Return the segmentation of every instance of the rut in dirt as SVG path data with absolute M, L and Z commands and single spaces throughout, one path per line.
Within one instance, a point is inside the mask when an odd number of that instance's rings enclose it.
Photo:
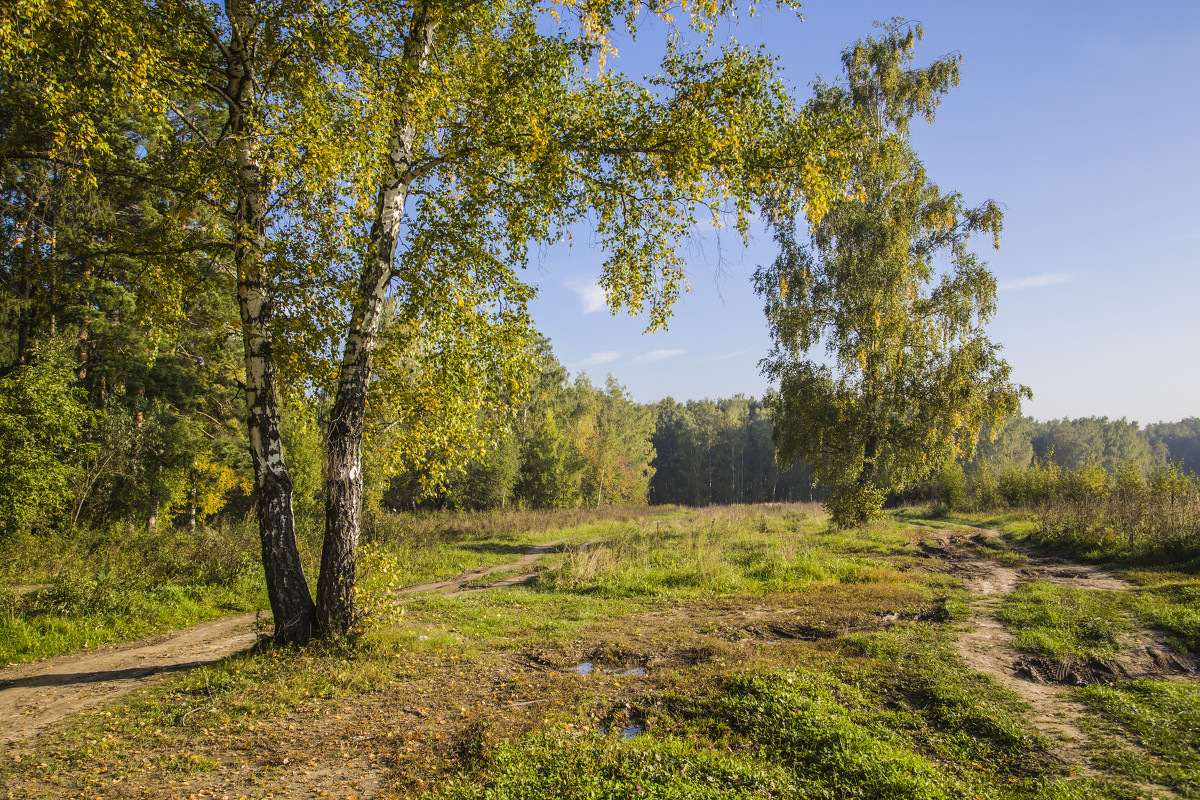
M 80 711 L 118 698 L 165 675 L 212 664 L 253 647 L 269 628 L 269 616 L 258 612 L 215 620 L 139 641 L 116 644 L 0 669 L 0 744 L 13 746 L 36 735 L 40 730 Z M 407 587 L 397 593 L 433 592 L 449 596 L 515 585 L 532 580 L 539 573 L 531 570 L 482 586 L 466 586 L 484 576 L 512 569 L 524 570 L 563 543 L 556 541 L 533 546 L 516 560 L 492 567 L 468 570 L 448 579 Z
M 961 545 L 948 531 L 926 529 L 927 539 L 937 544 L 921 544 L 925 554 L 943 560 L 944 570 L 959 577 L 974 597 L 967 625 L 956 641 L 959 654 L 971 668 L 988 675 L 1029 704 L 1033 710 L 1031 720 L 1035 729 L 1057 743 L 1056 756 L 1082 776 L 1098 774 L 1087 765 L 1089 737 L 1077 724 L 1085 709 L 1067 696 L 1072 686 L 1146 677 L 1196 676 L 1200 668 L 1195 657 L 1176 654 L 1166 645 L 1162 632 L 1140 631 L 1123 637 L 1121 658 L 1113 661 L 1060 662 L 1019 654 L 1007 629 L 994 615 L 1004 597 L 1026 582 L 1039 581 L 1091 590 L 1126 591 L 1134 587 L 1100 568 L 1053 556 L 1042 556 L 1004 542 L 997 531 L 977 529 L 968 537 L 972 544 L 1018 552 L 1028 559 L 1016 567 L 979 556 Z M 1159 797 L 1177 797 L 1169 788 L 1146 785 Z

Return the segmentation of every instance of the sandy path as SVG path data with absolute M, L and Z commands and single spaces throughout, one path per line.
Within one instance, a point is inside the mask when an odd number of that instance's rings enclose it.
M 164 674 L 209 664 L 251 647 L 257 639 L 256 614 L 247 614 L 212 621 L 140 641 L 117 644 L 0 669 L 0 744 L 11 744 L 35 735 L 39 730 L 87 707 L 114 699 Z M 463 588 L 483 576 L 528 566 L 561 544 L 557 541 L 536 545 L 514 561 L 490 567 L 469 570 L 447 579 L 406 587 L 397 593 L 439 592 L 450 596 L 524 583 L 538 574 L 530 571 L 483 586 Z
M 109 701 L 126 693 L 159 675 L 209 664 L 252 646 L 256 640 L 256 613 L 210 621 L 182 630 L 135 642 L 123 643 L 8 667 L 0 671 L 0 743 L 11 743 L 31 736 L 41 729 L 71 714 L 103 701 Z
M 1017 566 L 1009 566 L 979 556 L 962 546 L 964 533 L 925 529 L 926 540 L 935 540 L 937 545 L 922 544 L 922 550 L 945 561 L 945 569 L 963 579 L 964 587 L 974 595 L 968 624 L 957 640 L 957 650 L 971 668 L 987 674 L 1033 707 L 1032 724 L 1038 732 L 1058 743 L 1056 755 L 1078 775 L 1091 776 L 1099 774 L 1088 766 L 1088 735 L 1074 722 L 1085 712 L 1082 706 L 1067 697 L 1072 686 L 1093 675 L 1089 672 L 1055 675 L 1015 650 L 1006 627 L 993 617 L 1003 598 L 1025 582 L 1040 581 L 1092 590 L 1125 591 L 1133 586 L 1097 567 L 1076 563 L 1059 557 L 1043 556 L 1001 541 L 997 531 L 972 529 L 966 538 L 977 544 L 1024 553 L 1029 560 Z M 1196 659 L 1172 653 L 1159 632 L 1139 631 L 1123 638 L 1120 661 L 1094 665 L 1105 672 L 1099 678 L 1157 677 L 1197 674 Z M 1179 796 L 1163 786 L 1143 784 L 1152 796 L 1167 798 Z
M 446 579 L 408 586 L 396 590 L 396 594 L 405 595 L 428 592 L 438 592 L 450 598 L 478 591 L 510 587 L 530 582 L 539 574 L 532 570 L 481 586 L 466 586 L 480 578 L 504 571 L 529 567 L 540 557 L 554 550 L 564 543 L 560 540 L 535 545 L 514 561 L 488 567 L 473 568 Z M 582 545 L 586 547 L 598 540 L 593 540 Z M 550 569 L 556 568 L 562 564 L 555 564 Z

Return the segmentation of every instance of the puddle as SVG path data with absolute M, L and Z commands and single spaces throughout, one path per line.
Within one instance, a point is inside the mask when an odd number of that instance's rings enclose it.
M 646 674 L 646 669 L 639 667 L 622 670 L 620 669 L 604 669 L 599 671 L 601 674 L 625 676 L 641 676 Z M 596 671 L 593 662 L 587 661 L 570 668 L 569 672 L 584 676 Z
M 621 739 L 626 740 L 637 737 L 645 732 L 644 722 L 640 720 L 626 718 L 623 720 L 618 720 L 616 725 L 620 725 L 619 732 Z M 607 734 L 609 730 L 607 726 L 599 726 L 596 731 L 602 736 Z
M 644 729 L 643 725 L 632 721 L 621 729 L 620 734 L 622 739 L 631 739 L 643 733 Z

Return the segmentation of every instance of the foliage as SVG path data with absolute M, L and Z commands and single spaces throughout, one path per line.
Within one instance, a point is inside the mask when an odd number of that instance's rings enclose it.
M 653 464 L 655 471 L 650 483 L 650 501 L 656 504 L 670 503 L 697 506 L 712 504 L 813 500 L 822 498 L 824 489 L 814 486 L 811 472 L 801 462 L 784 469 L 775 460 L 772 439 L 773 425 L 761 400 L 739 396 L 716 400 L 693 400 L 681 404 L 669 397 L 656 404 L 653 443 L 656 455 Z
M 78 446 L 82 430 L 93 418 L 76 385 L 73 367 L 61 342 L 48 342 L 35 349 L 31 363 L 0 378 L 0 538 L 51 517 L 65 508 L 72 496 L 72 484 L 80 475 Z
M 972 233 L 1000 234 L 1001 212 L 994 202 L 970 209 L 957 193 L 944 193 L 930 182 L 907 137 L 911 120 L 918 115 L 931 122 L 942 95 L 958 82 L 958 56 L 946 57 L 921 70 L 909 67 L 922 29 L 892 22 L 881 39 L 868 38 L 843 52 L 844 85 L 817 85 L 815 105 L 852 117 L 860 136 L 850 149 L 852 181 L 846 195 L 834 202 L 824 218 L 811 220 L 811 245 L 799 243 L 796 217 L 784 213 L 770 217 L 781 252 L 774 264 L 755 273 L 756 289 L 764 297 L 774 345 L 761 366 L 780 389 L 767 400 L 776 426 L 776 446 L 782 463 L 804 458 L 820 481 L 840 487 L 835 524 L 857 525 L 878 513 L 881 492 L 930 477 L 948 457 L 971 456 L 980 429 L 1013 413 L 1026 389 L 1009 384 L 1009 369 L 983 330 L 995 310 L 995 280 L 968 246 Z M 822 343 L 833 365 L 818 362 L 809 354 Z M 939 275 L 936 267 L 943 258 L 950 266 Z
M 1095 462 L 1076 469 L 1065 469 L 1052 462 L 1036 460 L 1030 467 L 1010 467 L 997 474 L 985 465 L 972 473 L 967 485 L 968 505 L 979 510 L 1002 508 L 1027 509 L 1037 512 L 1041 540 L 1095 555 L 1194 557 L 1200 552 L 1200 478 L 1183 472 L 1177 465 L 1161 466 L 1146 473 L 1137 465 L 1129 462 L 1108 473 Z
M 1160 445 L 1165 446 L 1169 458 L 1180 463 L 1183 470 L 1200 475 L 1200 417 L 1190 417 L 1175 423 L 1162 422 L 1145 426 L 1145 433 L 1153 447 Z
M 620 384 L 610 375 L 603 390 L 592 386 L 585 376 L 578 377 L 570 393 L 575 404 L 572 434 L 581 463 L 580 492 L 585 504 L 598 507 L 602 505 L 646 504 L 653 469 L 650 465 L 654 457 L 651 435 L 653 428 L 653 415 L 649 408 L 634 403 Z

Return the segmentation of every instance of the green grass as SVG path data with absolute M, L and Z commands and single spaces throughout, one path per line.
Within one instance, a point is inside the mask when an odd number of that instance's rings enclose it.
M 811 507 L 774 515 L 732 508 L 685 511 L 665 520 L 654 520 L 623 527 L 592 547 L 569 549 L 563 568 L 537 585 L 540 590 L 618 597 L 654 597 L 678 600 L 727 594 L 756 596 L 800 590 L 815 583 L 895 580 L 919 583 L 918 579 L 886 574 L 893 567 L 907 565 L 913 554 L 898 526 L 881 524 L 855 534 L 834 530 Z
M 1129 684 L 1079 695 L 1095 715 L 1097 776 L 1082 778 L 1055 759 L 1056 745 L 1036 735 L 1030 709 L 1002 686 L 967 667 L 956 651 L 957 626 L 969 609 L 958 582 L 919 549 L 904 514 L 857 531 L 833 530 L 813 506 L 767 506 L 615 513 L 427 515 L 379 519 L 365 544 L 360 599 L 369 612 L 355 641 L 296 652 L 264 647 L 182 674 L 134 694 L 118 709 L 86 714 L 39 742 L 35 761 L 0 764 L 0 784 L 23 787 L 15 796 L 110 795 L 171 786 L 236 795 L 247 780 L 287 793 L 295 774 L 330 775 L 322 790 L 345 796 L 338 770 L 382 770 L 381 796 L 449 798 L 607 797 L 618 798 L 1016 798 L 1134 800 L 1147 780 L 1193 791 L 1197 696 L 1191 685 Z M 1124 593 L 1070 590 L 1050 584 L 1028 584 L 1003 602 L 1002 613 L 1022 646 L 1056 657 L 1112 657 L 1118 631 L 1144 619 L 1172 631 L 1183 648 L 1195 642 L 1197 580 L 1190 575 L 1148 567 L 1123 573 L 1138 585 Z M 396 587 L 516 558 L 533 543 L 564 539 L 565 551 L 545 555 L 539 564 L 566 562 L 529 585 L 453 597 L 396 595 Z M 90 602 L 126 614 L 149 587 L 108 577 L 67 604 L 64 614 L 82 619 Z M 628 741 L 619 738 L 620 720 L 636 720 L 646 732 Z M 1001 549 L 979 544 L 976 555 L 1018 563 Z M 570 669 L 585 659 L 597 667 L 586 679 Z M 1189 729 L 1176 747 L 1161 732 Z M 1021 519 L 981 521 L 1020 528 Z M 176 601 L 156 594 L 155 609 Z
M 1135 590 L 1129 600 L 1129 607 L 1143 624 L 1168 632 L 1168 642 L 1176 651 L 1200 654 L 1200 580 L 1185 577 L 1180 579 L 1149 582 Z
M 10 591 L 0 596 L 0 665 L 55 655 L 73 650 L 139 638 L 158 632 L 180 628 L 216 617 L 259 609 L 268 604 L 260 572 L 246 572 L 227 583 L 181 585 L 172 583 L 141 585 L 128 579 L 118 579 L 110 574 L 62 576 L 47 588 L 19 594 Z
M 203 527 L 193 532 L 168 527 L 155 532 L 116 526 L 109 529 L 23 534 L 0 542 L 0 665 L 54 655 L 184 627 L 216 617 L 268 607 L 262 569 L 258 557 L 258 533 L 252 521 L 246 520 L 217 529 Z
M 691 798 L 727 797 L 1024 798 L 1132 797 L 1113 784 L 1085 783 L 1061 773 L 1040 739 L 1030 734 L 1021 703 L 984 678 L 965 669 L 954 653 L 951 636 L 914 625 L 845 639 L 837 650 L 798 670 L 776 667 L 704 673 L 676 682 L 664 702 L 634 710 L 646 720 L 647 734 L 628 741 L 554 722 L 536 733 L 478 748 L 472 761 L 432 797 L 441 799 L 550 797 L 569 798 L 612 797 Z
M 1128 779 L 1168 786 L 1187 798 L 1200 797 L 1200 685 L 1193 681 L 1157 681 L 1143 680 L 1116 686 L 1090 686 L 1076 690 L 1074 694 L 1095 716 L 1092 733 L 1098 744 L 1100 762 Z
M 1113 659 L 1119 654 L 1119 635 L 1132 629 L 1132 625 L 1122 612 L 1122 600 L 1116 593 L 1070 587 L 1041 582 L 1032 582 L 1021 586 L 1006 598 L 996 615 L 1009 629 L 1013 636 L 1014 645 L 1020 650 L 1054 658 L 1085 658 Z

